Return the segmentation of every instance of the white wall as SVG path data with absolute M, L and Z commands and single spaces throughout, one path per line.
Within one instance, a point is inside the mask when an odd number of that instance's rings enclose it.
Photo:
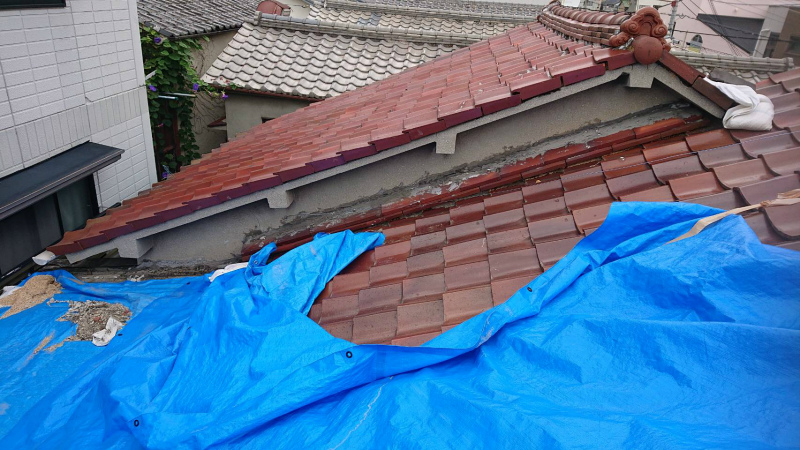
M 135 1 L 117 0 L 67 0 L 67 8 L 0 10 L 0 178 L 16 172 L 87 141 L 118 147 L 125 150 L 120 161 L 99 171 L 95 176 L 99 205 L 104 209 L 147 188 L 156 178 L 147 104 Z

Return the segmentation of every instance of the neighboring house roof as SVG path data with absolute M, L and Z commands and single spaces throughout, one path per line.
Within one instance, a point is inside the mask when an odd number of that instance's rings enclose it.
M 699 21 L 713 30 L 721 36 L 743 49 L 751 55 L 754 51 L 764 22 L 764 18 L 736 17 L 701 13 L 696 15 Z
M 787 71 L 794 68 L 793 58 L 784 58 L 780 59 L 770 58 L 746 57 L 701 53 L 686 51 L 672 50 L 672 54 L 704 73 L 709 74 L 715 69 L 725 70 L 752 84 L 769 79 L 770 75 Z
M 331 97 L 381 79 L 456 49 L 488 38 L 535 19 L 539 7 L 526 8 L 533 16 L 472 15 L 449 10 L 411 8 L 338 1 L 312 5 L 308 18 L 302 19 L 258 13 L 254 25 L 245 24 L 204 75 L 203 80 L 219 87 L 237 86 L 265 93 L 297 96 L 317 99 Z M 278 40 L 287 45 L 272 46 Z
M 260 0 L 137 0 L 138 21 L 154 28 L 164 35 L 180 37 L 198 35 L 205 35 L 239 28 L 247 20 L 252 19 Z
M 490 36 L 496 35 L 506 31 L 519 24 L 519 21 L 513 22 L 509 21 L 492 20 L 483 20 L 479 17 L 475 17 L 470 20 L 443 18 L 426 11 L 417 13 L 406 10 L 397 12 L 374 10 L 360 10 L 337 8 L 329 6 L 324 8 L 312 5 L 309 18 L 325 22 L 334 22 L 400 29 L 413 30 L 433 30 L 445 33 L 458 34 L 466 34 Z M 527 19 L 535 20 L 535 14 Z
M 660 20 L 655 9 L 645 8 L 623 26 L 623 32 L 608 41 L 617 45 L 636 37 L 630 50 L 615 50 L 565 38 L 539 23 L 533 23 L 454 52 L 367 86 L 312 105 L 255 127 L 149 190 L 111 210 L 103 217 L 89 221 L 85 229 L 66 234 L 61 242 L 50 248 L 57 254 L 80 252 L 132 233 L 242 197 L 251 201 L 262 200 L 262 195 L 280 195 L 280 185 L 305 177 L 327 176 L 336 167 L 420 139 L 506 109 L 526 106 L 521 102 L 573 85 L 610 73 L 619 75 L 630 65 L 658 62 L 669 76 L 692 95 L 725 108 L 733 104 L 696 71 L 667 52 L 662 54 L 663 34 L 637 36 L 635 30 L 659 33 L 663 27 L 640 25 L 647 20 Z M 800 124 L 796 109 L 776 116 L 776 126 L 783 128 Z M 536 161 L 539 166 L 566 161 L 571 150 L 561 150 Z M 589 29 L 600 16 L 590 15 L 587 22 L 570 26 Z M 286 200 L 276 198 L 276 206 Z
M 204 81 L 221 86 L 233 85 L 254 91 L 322 99 L 367 85 L 457 49 L 457 45 L 432 43 L 414 43 L 408 41 L 367 37 L 271 27 L 255 26 L 245 23 L 203 77 Z
M 463 12 L 473 15 L 478 14 L 488 14 L 510 16 L 535 16 L 537 12 L 541 10 L 543 6 L 530 4 L 509 2 L 479 1 L 463 0 L 366 0 L 357 2 L 328 1 L 327 4 L 349 3 L 361 3 L 365 5 L 384 5 L 398 7 L 408 9 L 429 9 L 442 11 Z
M 439 55 L 484 39 L 519 25 L 518 21 L 526 17 L 482 15 L 480 20 L 465 20 L 452 11 L 427 10 L 338 0 L 312 5 L 309 18 L 302 19 L 260 14 L 257 26 L 245 24 L 204 75 L 203 80 L 219 87 L 238 86 L 251 91 L 316 99 L 331 97 L 381 79 Z M 550 27 L 571 37 L 606 45 L 610 37 L 619 32 L 619 24 L 631 16 L 627 13 L 584 11 L 555 6 L 543 12 L 541 21 Z M 763 58 L 715 59 L 711 57 L 701 60 L 691 52 L 674 52 L 707 73 L 716 68 L 728 70 L 752 83 L 764 79 L 779 66 L 775 60 Z M 297 58 L 298 48 L 304 48 L 303 56 Z M 312 49 L 319 41 L 327 44 Z M 272 45 L 278 39 L 285 45 Z

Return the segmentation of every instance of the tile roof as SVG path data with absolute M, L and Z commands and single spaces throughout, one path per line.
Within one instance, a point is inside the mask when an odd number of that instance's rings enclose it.
M 235 85 L 249 90 L 313 98 L 325 98 L 362 87 L 457 49 L 457 45 L 432 43 L 414 43 L 409 41 L 362 37 L 342 34 L 330 34 L 252 25 L 246 22 L 203 76 L 204 81 L 220 86 Z
M 460 323 L 501 303 L 564 257 L 580 240 L 602 224 L 613 201 L 688 202 L 729 209 L 776 198 L 778 194 L 800 188 L 800 118 L 794 119 L 792 128 L 760 133 L 721 130 L 699 131 L 710 123 L 697 116 L 685 119 L 670 119 L 577 144 L 581 152 L 565 159 L 564 147 L 491 173 L 442 189 L 446 194 L 426 195 L 383 206 L 381 215 L 359 223 L 347 222 L 327 227 L 330 232 L 345 228 L 383 231 L 387 237 L 385 245 L 362 255 L 332 280 L 314 304 L 308 316 L 335 336 L 359 344 L 419 345 Z M 763 243 L 800 250 L 800 205 L 763 208 L 745 214 L 745 219 Z M 310 239 L 310 234 L 278 242 L 282 252 Z M 553 155 L 562 155 L 555 171 L 543 167 L 540 160 Z M 784 112 L 800 111 L 799 95 Z M 786 81 L 800 80 L 800 70 Z M 761 91 L 777 84 L 762 83 Z M 327 230 L 323 224 L 313 232 Z
M 700 53 L 688 51 L 682 51 L 673 49 L 671 53 L 706 75 L 716 69 L 725 70 L 750 83 L 755 83 L 768 79 L 770 75 L 784 72 L 794 68 L 793 58 L 769 58 L 747 57 Z
M 312 6 L 309 14 L 310 18 L 326 22 L 334 22 L 411 30 L 433 30 L 444 33 L 492 36 L 502 33 L 518 25 L 519 23 L 497 20 L 481 20 L 477 17 L 470 20 L 442 18 L 432 14 L 411 14 L 407 11 L 399 11 L 395 13 L 365 10 L 341 9 L 329 6 L 324 8 Z M 531 20 L 535 20 L 535 15 Z
M 163 34 L 169 36 L 181 36 L 204 35 L 238 28 L 246 21 L 252 19 L 260 0 L 136 0 L 139 22 L 153 27 Z
M 535 5 L 523 3 L 507 2 L 481 1 L 463 0 L 364 0 L 357 3 L 387 6 L 393 6 L 406 9 L 415 8 L 457 12 L 463 12 L 473 14 L 489 14 L 509 16 L 535 16 L 542 9 L 542 5 Z M 352 2 L 329 1 L 326 3 L 334 5 L 344 3 L 348 4 Z
M 274 187 L 286 182 L 341 165 L 516 105 L 533 97 L 601 75 L 607 71 L 634 64 L 639 57 L 652 58 L 652 54 L 641 55 L 636 45 L 632 50 L 613 50 L 565 38 L 539 23 L 530 23 L 490 39 L 456 51 L 367 86 L 309 106 L 265 123 L 242 134 L 148 191 L 108 211 L 105 216 L 89 221 L 84 229 L 66 234 L 62 241 L 49 248 L 56 254 L 79 252 L 127 234 L 191 214 L 195 211 Z M 665 51 L 658 62 L 724 109 L 732 103 L 702 78 L 701 74 Z M 539 161 L 547 168 L 564 156 L 580 153 L 580 149 L 566 148 Z M 795 124 L 795 112 L 790 111 L 776 115 L 776 127 L 785 128 Z M 651 36 L 639 36 L 643 42 L 653 39 L 660 50 L 663 41 Z M 660 20 L 656 14 L 648 18 L 635 20 Z M 794 79 L 788 79 L 785 86 L 793 86 Z

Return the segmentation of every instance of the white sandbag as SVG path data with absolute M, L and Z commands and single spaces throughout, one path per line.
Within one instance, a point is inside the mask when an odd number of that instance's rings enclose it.
M 755 90 L 748 86 L 736 85 L 719 82 L 706 78 L 707 81 L 716 87 L 724 94 L 736 102 L 738 105 L 731 107 L 726 113 L 723 119 L 723 126 L 727 129 L 736 129 L 756 131 L 766 131 L 772 129 L 772 122 L 774 115 L 774 107 L 770 99 L 764 95 L 758 94 Z

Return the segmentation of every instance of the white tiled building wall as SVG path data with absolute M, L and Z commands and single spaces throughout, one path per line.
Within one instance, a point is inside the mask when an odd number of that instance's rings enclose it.
M 147 106 L 135 0 L 67 0 L 67 8 L 0 10 L 0 178 L 35 164 L 84 142 L 90 141 L 125 149 L 121 160 L 95 174 L 99 205 L 104 209 L 149 187 L 156 179 L 156 173 Z

